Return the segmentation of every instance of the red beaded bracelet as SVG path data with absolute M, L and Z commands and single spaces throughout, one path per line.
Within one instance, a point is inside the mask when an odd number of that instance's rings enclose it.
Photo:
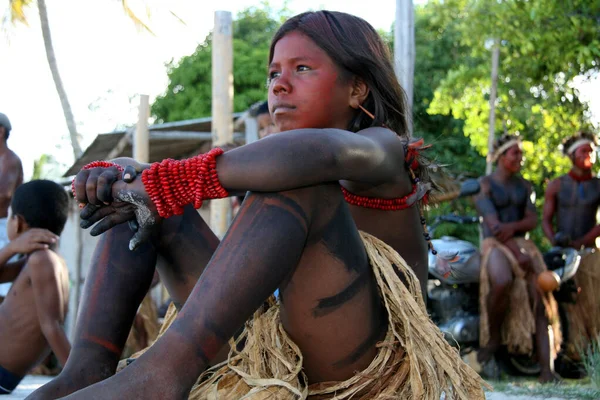
M 168 159 L 152 164 L 150 168 L 143 170 L 142 179 L 145 189 L 161 217 L 167 218 L 173 215 L 181 215 L 185 206 L 192 203 L 195 209 L 201 208 L 203 200 L 228 197 L 228 193 L 219 182 L 216 169 L 216 158 L 224 152 L 221 148 L 215 148 L 208 152 L 182 161 Z
M 117 164 L 111 162 L 101 161 L 95 161 L 88 164 L 81 168 L 81 170 L 87 170 L 95 168 L 105 168 L 114 167 L 121 173 L 123 172 L 124 168 L 121 166 Z M 73 196 L 76 200 L 76 195 L 74 185 L 75 179 L 73 179 L 72 182 L 71 188 Z

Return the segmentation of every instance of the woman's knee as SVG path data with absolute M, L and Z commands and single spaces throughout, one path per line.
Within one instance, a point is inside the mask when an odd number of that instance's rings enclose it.
M 328 208 L 335 207 L 343 200 L 342 192 L 338 183 L 330 183 L 326 184 L 315 185 L 279 192 L 249 192 L 246 197 L 242 206 L 249 205 L 256 200 L 263 201 L 274 198 L 286 198 L 297 204 L 306 212 L 311 212 L 316 209 L 323 210 Z

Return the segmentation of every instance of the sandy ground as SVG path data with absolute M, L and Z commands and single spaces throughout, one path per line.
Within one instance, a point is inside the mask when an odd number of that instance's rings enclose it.
M 17 400 L 24 399 L 31 393 L 39 387 L 50 381 L 53 377 L 41 376 L 37 376 L 27 375 L 12 394 L 0 396 L 0 400 Z M 486 400 L 540 400 L 540 397 L 523 396 L 509 395 L 501 393 L 487 393 Z M 562 400 L 564 399 L 552 397 L 554 398 L 547 398 L 544 400 Z
M 45 384 L 53 378 L 48 376 L 27 375 L 10 395 L 4 395 L 0 396 L 0 400 L 11 400 L 24 399 L 31 393 L 41 386 Z
M 564 400 L 561 398 L 556 397 L 548 398 L 528 396 L 514 395 L 509 395 L 502 393 L 487 393 L 486 400 L 542 400 L 540 399 L 549 400 Z

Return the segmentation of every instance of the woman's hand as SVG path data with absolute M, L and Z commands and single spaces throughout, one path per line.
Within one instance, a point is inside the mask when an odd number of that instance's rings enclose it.
M 129 243 L 130 250 L 134 250 L 145 241 L 149 239 L 162 220 L 154 204 L 147 193 L 141 179 L 135 179 L 130 183 L 119 181 L 115 182 L 112 186 L 112 195 L 115 200 L 115 204 L 121 203 L 122 207 L 126 210 L 120 217 L 114 217 L 105 223 L 106 230 L 118 224 L 120 220 L 127 217 L 127 211 L 132 210 L 135 217 L 134 235 Z
M 142 170 L 150 166 L 128 158 L 121 158 L 112 161 L 124 168 L 122 174 L 117 167 L 95 168 L 80 171 L 74 181 L 74 193 L 77 200 L 83 208 L 80 214 L 82 221 L 80 225 L 84 230 L 96 224 L 90 233 L 94 236 L 99 235 L 119 224 L 129 222 L 132 229 L 135 233 L 130 242 L 130 249 L 133 250 L 150 237 L 155 228 L 161 220 L 154 205 L 148 196 L 141 180 L 138 176 Z

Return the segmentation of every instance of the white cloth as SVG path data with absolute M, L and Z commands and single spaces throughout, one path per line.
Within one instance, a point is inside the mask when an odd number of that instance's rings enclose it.
M 7 233 L 7 226 L 8 218 L 0 218 L 0 249 L 8 245 L 9 241 Z M 13 283 L 8 283 L 4 283 L 0 284 L 0 296 L 5 298 L 9 290 Z

